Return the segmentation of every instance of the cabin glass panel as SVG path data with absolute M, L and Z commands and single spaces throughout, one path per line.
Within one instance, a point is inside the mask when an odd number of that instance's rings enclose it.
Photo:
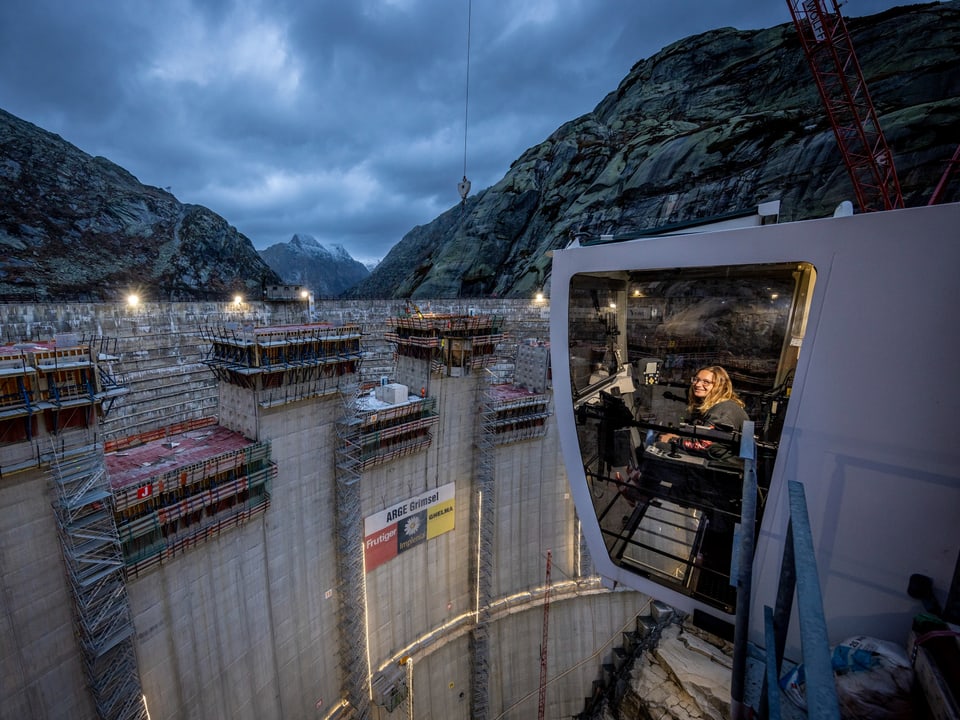
M 740 427 L 716 426 L 711 434 L 695 424 L 689 404 L 691 380 L 702 367 L 719 366 L 726 370 L 749 418 L 756 424 L 759 528 L 806 322 L 815 275 L 814 266 L 804 262 L 584 273 L 571 277 L 569 300 L 569 358 L 574 410 L 582 463 L 606 549 L 615 564 L 732 614 L 735 608 L 735 589 L 729 584 L 734 530 L 741 517 L 743 466 L 739 457 Z

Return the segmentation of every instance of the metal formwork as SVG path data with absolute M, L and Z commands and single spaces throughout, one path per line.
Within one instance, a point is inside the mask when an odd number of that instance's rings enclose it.
M 100 444 L 88 444 L 69 450 L 52 448 L 49 475 L 54 491 L 54 508 L 67 575 L 74 602 L 74 619 L 88 681 L 99 718 L 115 720 L 138 720 L 147 718 L 133 646 L 134 633 L 123 574 L 124 564 Z
M 232 449 L 187 465 L 175 466 L 164 472 L 113 490 L 117 527 L 124 554 L 126 578 L 135 578 L 180 556 L 191 549 L 265 512 L 270 506 L 272 484 L 279 470 L 271 458 L 271 442 L 266 440 L 238 449 Z M 204 517 L 184 523 L 184 519 L 201 511 Z M 232 499 L 231 505 L 226 508 L 217 506 Z
M 446 366 L 449 372 L 467 373 L 471 369 L 486 367 L 492 362 L 498 346 L 503 339 L 502 329 L 502 318 L 496 316 L 445 314 L 419 314 L 415 316 L 390 318 L 386 324 L 394 329 L 384 333 L 385 341 L 395 345 L 397 355 L 430 362 L 431 374 L 440 374 Z
M 490 422 L 494 434 L 494 443 L 499 445 L 542 437 L 546 434 L 546 420 L 551 414 L 549 407 L 549 397 L 545 393 L 516 399 L 503 399 L 496 397 L 492 400 L 494 415 Z
M 324 323 L 270 327 L 230 328 L 202 328 L 202 337 L 209 346 L 204 362 L 221 381 L 256 391 L 258 404 L 262 407 L 272 407 L 339 392 L 341 384 L 353 382 L 352 376 L 357 373 L 361 357 L 360 346 L 363 331 L 360 325 L 331 326 Z

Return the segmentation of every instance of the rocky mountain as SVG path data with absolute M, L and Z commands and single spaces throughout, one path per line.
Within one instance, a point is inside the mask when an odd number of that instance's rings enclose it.
M 491 295 L 528 296 L 549 277 L 549 250 L 566 246 L 573 238 L 651 229 L 751 208 L 766 200 L 781 199 L 781 222 L 829 215 L 842 200 L 854 200 L 852 187 L 792 22 L 768 29 L 745 31 L 725 27 L 679 41 L 635 65 L 625 79 L 589 113 L 567 123 L 515 161 L 501 181 L 469 198 L 429 223 L 411 230 L 351 295 L 426 298 Z M 926 204 L 960 138 L 960 2 L 899 7 L 873 16 L 846 21 L 888 144 L 892 149 L 907 207 Z M 959 177 L 946 200 L 960 200 Z
M 488 296 L 529 296 L 538 285 L 549 285 L 550 250 L 566 246 L 573 238 L 643 231 L 747 209 L 770 199 L 781 199 L 781 222 L 827 215 L 841 202 L 855 196 L 792 23 L 761 30 L 718 29 L 679 41 L 635 65 L 625 79 L 590 112 L 565 124 L 542 142 L 523 153 L 498 183 L 473 195 L 429 223 L 410 230 L 368 277 L 359 264 L 304 235 L 264 251 L 277 274 L 242 234 L 209 209 L 181 203 L 167 191 L 146 185 L 107 159 L 88 155 L 62 139 L 0 109 L 0 299 L 114 299 L 134 289 L 155 300 L 221 299 L 239 291 L 255 297 L 264 283 L 306 284 L 320 296 L 346 291 L 352 297 L 434 298 Z M 909 206 L 926 204 L 960 138 L 960 1 L 901 7 L 847 22 Z M 305 260 L 327 251 L 340 268 L 333 276 L 308 273 Z M 960 200 L 959 176 L 948 190 L 945 200 Z
M 111 300 L 135 291 L 148 300 L 224 299 L 239 291 L 258 298 L 263 283 L 277 283 L 281 280 L 258 255 L 251 242 L 224 219 L 205 207 L 180 203 L 170 192 L 141 184 L 133 175 L 103 157 L 92 157 L 59 137 L 0 109 L 0 298 L 8 300 L 26 299 Z
M 323 245 L 310 235 L 295 234 L 288 243 L 278 243 L 260 251 L 260 256 L 282 279 L 285 283 L 304 286 L 313 291 L 315 297 L 331 297 L 339 295 L 367 277 L 370 273 L 366 266 L 356 260 L 340 245 Z

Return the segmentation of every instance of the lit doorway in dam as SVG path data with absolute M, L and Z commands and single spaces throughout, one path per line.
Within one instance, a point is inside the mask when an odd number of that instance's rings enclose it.
M 570 382 L 579 447 L 587 483 L 606 550 L 614 564 L 728 613 L 734 612 L 736 592 L 730 581 L 735 529 L 740 520 L 743 466 L 739 457 L 742 419 L 754 421 L 757 456 L 759 529 L 802 340 L 816 272 L 810 263 L 794 262 L 726 266 L 578 273 L 571 276 L 568 309 Z

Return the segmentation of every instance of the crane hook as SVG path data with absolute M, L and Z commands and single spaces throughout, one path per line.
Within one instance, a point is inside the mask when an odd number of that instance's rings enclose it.
M 470 191 L 471 183 L 466 177 L 467 153 L 467 140 L 469 97 L 470 46 L 471 36 L 472 0 L 468 0 L 468 6 L 466 56 L 465 91 L 464 134 L 463 169 L 463 177 L 461 181 L 457 186 L 458 191 L 461 198 L 461 205 L 464 206 L 467 197 Z
M 470 191 L 471 183 L 464 174 L 462 181 L 458 183 L 457 188 L 461 198 L 461 203 L 464 204 L 467 197 Z

